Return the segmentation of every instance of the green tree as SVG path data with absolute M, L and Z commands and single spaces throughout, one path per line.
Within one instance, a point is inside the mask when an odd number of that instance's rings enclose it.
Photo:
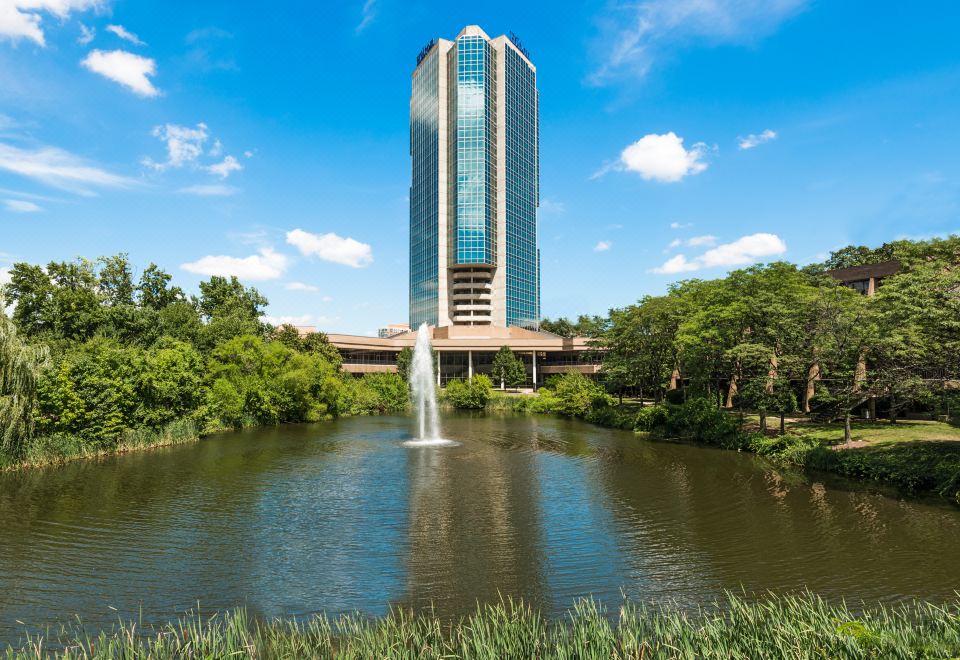
M 160 308 L 157 313 L 159 334 L 197 345 L 201 343 L 200 339 L 204 331 L 204 327 L 194 306 L 184 300 L 177 300 Z
M 224 379 L 243 400 L 242 417 L 235 416 L 221 421 L 235 424 L 245 417 L 263 425 L 285 422 L 315 421 L 343 412 L 341 398 L 343 384 L 335 367 L 319 353 L 299 353 L 275 341 L 265 341 L 259 336 L 246 335 L 233 338 L 216 347 L 211 353 L 208 369 L 211 386 L 211 409 L 216 409 L 224 402 L 215 397 L 231 391 L 224 385 L 216 382 Z
M 659 401 L 678 360 L 676 337 L 683 309 L 682 300 L 677 294 L 658 297 L 646 297 L 637 304 L 620 309 L 611 310 L 609 324 L 606 330 L 594 343 L 600 350 L 604 382 L 610 390 L 618 393 L 622 399 L 623 388 L 639 388 L 641 401 L 645 392 L 653 394 Z
M 109 257 L 101 257 L 96 261 L 99 266 L 98 279 L 98 288 L 106 304 L 113 306 L 126 305 L 133 305 L 134 299 L 134 288 L 131 268 L 127 253 L 122 253 Z
M 72 262 L 52 262 L 47 265 L 46 272 L 53 284 L 51 311 L 53 316 L 53 330 L 58 336 L 69 339 L 82 340 L 92 337 L 97 331 L 103 318 L 103 314 L 98 288 L 98 281 L 93 262 L 82 258 Z
M 567 319 L 562 317 L 555 320 L 547 318 L 542 319 L 539 326 L 541 331 L 552 333 L 562 337 L 569 338 L 575 336 L 576 332 L 575 325 Z
M 174 303 L 185 301 L 185 296 L 181 288 L 170 286 L 171 275 L 160 268 L 152 262 L 142 273 L 136 291 L 138 301 L 141 307 L 161 310 Z
M 199 283 L 201 295 L 196 301 L 196 306 L 201 315 L 208 320 L 234 316 L 247 321 L 258 321 L 268 303 L 267 299 L 256 289 L 252 287 L 247 288 L 234 276 L 227 278 L 219 276 L 212 276 L 209 281 Z
M 282 324 L 273 330 L 272 339 L 279 342 L 292 350 L 303 352 L 304 348 L 304 343 L 297 328 L 290 324 Z
M 54 287 L 49 277 L 42 267 L 20 262 L 14 264 L 10 270 L 10 282 L 3 287 L 3 301 L 5 306 L 15 305 L 13 312 L 13 320 L 22 333 L 28 336 L 35 335 L 47 330 L 52 330 L 55 316 L 52 307 L 52 303 Z
M 876 395 L 888 397 L 891 422 L 895 422 L 898 414 L 902 409 L 932 393 L 933 384 L 956 376 L 960 362 L 960 271 L 935 259 L 890 278 L 869 302 L 877 327 L 877 340 L 871 347 L 868 366 L 869 379 Z
M 525 365 L 521 359 L 513 353 L 509 346 L 502 346 L 495 356 L 492 365 L 491 375 L 494 380 L 500 382 L 500 389 L 507 385 L 513 388 L 518 387 L 522 387 L 526 382 L 527 377 Z
M 813 312 L 816 317 L 815 325 L 820 347 L 820 361 L 823 384 L 817 398 L 826 394 L 844 421 L 844 438 L 847 443 L 851 438 L 851 418 L 853 410 L 867 401 L 874 394 L 866 381 L 868 373 L 865 366 L 865 360 L 870 348 L 877 340 L 877 329 L 869 310 L 869 300 L 851 289 L 838 286 L 824 289 L 813 305 Z
M 410 369 L 413 357 L 413 350 L 409 347 L 404 347 L 397 355 L 397 372 L 400 377 L 405 383 L 409 381 Z
M 143 407 L 136 385 L 142 370 L 142 354 L 138 349 L 124 347 L 112 340 L 99 338 L 70 347 L 53 368 L 45 371 L 38 382 L 38 427 L 44 433 L 66 433 L 79 437 L 88 449 L 109 449 L 115 447 L 125 429 L 139 427 L 143 422 Z
M 170 338 L 162 338 L 145 353 L 137 382 L 137 388 L 142 407 L 141 422 L 149 426 L 156 427 L 190 415 L 204 400 L 203 379 L 206 362 L 192 345 Z
M 18 336 L 14 325 L 0 310 L 0 461 L 5 457 L 15 459 L 21 457 L 34 431 L 34 409 L 36 397 L 36 383 L 47 358 L 46 349 L 30 346 Z

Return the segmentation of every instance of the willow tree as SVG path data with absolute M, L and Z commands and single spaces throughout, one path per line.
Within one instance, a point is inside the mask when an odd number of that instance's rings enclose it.
M 40 369 L 46 360 L 46 350 L 29 346 L 18 337 L 14 325 L 4 314 L 0 313 L 0 454 L 9 457 L 20 457 L 33 432 L 33 409 L 35 401 L 36 385 Z

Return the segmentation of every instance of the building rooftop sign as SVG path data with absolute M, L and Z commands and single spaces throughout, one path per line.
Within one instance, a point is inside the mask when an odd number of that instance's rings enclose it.
M 529 52 L 523 45 L 518 35 L 514 32 L 510 31 L 507 36 L 514 45 L 528 60 L 532 60 Z
M 431 39 L 421 50 L 418 54 L 416 60 L 417 67 L 422 62 L 436 43 L 436 39 Z

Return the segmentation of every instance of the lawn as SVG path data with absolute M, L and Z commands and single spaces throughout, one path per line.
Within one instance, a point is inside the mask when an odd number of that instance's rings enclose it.
M 920 420 L 904 420 L 900 419 L 894 425 L 885 420 L 877 421 L 854 420 L 852 424 L 852 447 L 875 446 L 891 443 L 929 441 L 945 441 L 960 442 L 960 427 L 943 422 Z M 815 440 L 828 445 L 840 445 L 843 441 L 843 422 L 830 423 L 820 422 L 802 418 L 786 418 L 786 433 L 811 440 Z M 756 415 L 749 415 L 744 419 L 748 427 L 757 428 L 760 422 Z M 779 418 L 771 415 L 768 419 L 768 430 L 779 429 Z

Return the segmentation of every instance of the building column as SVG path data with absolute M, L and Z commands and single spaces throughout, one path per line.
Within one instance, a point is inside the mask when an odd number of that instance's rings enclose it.
M 537 386 L 537 352 L 534 350 L 532 360 L 532 370 L 533 388 L 536 392 Z
M 437 355 L 437 387 L 439 388 L 441 385 L 441 354 L 438 350 Z
M 472 350 L 468 350 L 468 380 L 472 380 L 473 376 Z

